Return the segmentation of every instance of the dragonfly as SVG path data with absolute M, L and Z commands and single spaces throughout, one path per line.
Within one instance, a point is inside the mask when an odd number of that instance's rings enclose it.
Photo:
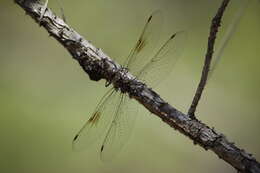
M 107 161 L 112 159 L 118 155 L 119 151 L 121 151 L 124 145 L 129 138 L 138 112 L 136 106 L 127 93 L 120 92 L 120 89 L 112 87 L 101 99 L 92 115 L 76 135 L 73 140 L 73 148 L 76 150 L 81 150 L 86 148 L 103 136 L 104 139 L 100 149 L 100 157 L 102 161 Z M 158 10 L 152 13 L 148 19 L 137 42 L 125 61 L 123 67 L 131 72 L 137 79 L 142 81 L 150 87 L 154 87 L 167 77 L 172 70 L 174 65 L 181 54 L 183 49 L 186 35 L 184 31 L 180 31 L 173 34 L 161 45 L 157 51 L 154 51 L 160 36 L 163 20 L 162 12 Z

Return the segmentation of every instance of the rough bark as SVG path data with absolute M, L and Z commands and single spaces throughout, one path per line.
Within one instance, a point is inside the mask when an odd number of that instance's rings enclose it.
M 48 7 L 40 19 L 42 9 L 44 9 L 44 5 L 37 0 L 16 0 L 14 1 L 27 12 L 33 19 L 47 30 L 49 34 L 67 49 L 74 59 L 78 61 L 81 66 L 89 76 L 91 80 L 97 81 L 101 79 L 105 79 L 123 92 L 127 92 L 131 98 L 135 99 L 155 115 L 161 118 L 166 123 L 183 134 L 191 139 L 196 144 L 198 144 L 206 150 L 211 150 L 220 158 L 226 161 L 236 169 L 241 172 L 256 173 L 260 173 L 260 165 L 252 155 L 247 153 L 242 149 L 236 147 L 234 143 L 229 142 L 223 134 L 219 133 L 214 129 L 209 127 L 205 124 L 196 119 L 192 119 L 187 115 L 179 111 L 165 101 L 155 92 L 140 81 L 135 79 L 135 77 L 123 69 L 120 65 L 115 62 L 100 49 L 95 47 L 64 22 L 64 21 L 55 15 Z
M 230 0 L 223 0 L 223 1 L 216 14 L 212 21 L 210 29 L 210 33 L 208 39 L 208 45 L 206 55 L 202 72 L 201 78 L 194 97 L 191 105 L 188 111 L 188 115 L 192 118 L 194 119 L 195 117 L 195 112 L 201 97 L 207 82 L 209 72 L 214 50 L 215 42 L 218 31 L 219 28 L 221 24 L 221 20 L 225 10 Z

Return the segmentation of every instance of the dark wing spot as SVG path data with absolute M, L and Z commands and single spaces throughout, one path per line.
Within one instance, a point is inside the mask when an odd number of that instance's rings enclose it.
M 79 137 L 78 133 L 74 138 L 73 141 L 77 140 L 78 136 Z
M 104 145 L 102 145 L 101 148 L 101 153 L 103 151 L 104 147 Z
M 146 41 L 141 38 L 138 40 L 138 42 L 135 49 L 136 49 L 137 54 L 138 53 L 145 47 L 146 43 Z
M 176 33 L 175 33 L 169 38 L 172 39 L 176 36 Z
M 96 124 L 100 118 L 100 114 L 101 116 L 100 112 L 95 112 L 88 121 L 89 123 Z
M 148 19 L 148 22 L 150 22 L 152 18 L 152 14 Z

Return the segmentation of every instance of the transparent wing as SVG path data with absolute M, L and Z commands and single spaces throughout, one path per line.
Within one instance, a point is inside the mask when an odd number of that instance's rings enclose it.
M 130 70 L 132 74 L 136 75 L 144 66 L 148 61 L 149 63 L 149 55 L 153 53 L 155 46 L 156 48 L 156 43 L 158 42 L 159 36 L 160 35 L 163 21 L 163 19 L 162 15 L 160 11 L 154 11 L 148 19 L 140 36 L 135 46 L 131 51 L 129 55 L 124 64 L 124 67 L 126 67 Z
M 137 111 L 137 107 L 136 102 L 135 102 L 129 98 L 126 94 L 121 94 L 121 101 L 118 108 L 114 118 L 102 145 L 100 153 L 101 159 L 103 161 L 108 161 L 112 159 L 117 156 L 117 155 L 122 149 L 124 145 L 128 140 L 131 135 L 132 130 L 136 119 Z
M 97 106 L 93 114 L 81 129 L 76 135 L 73 140 L 73 149 L 76 150 L 81 150 L 86 148 L 94 142 L 99 138 L 100 138 L 102 134 L 105 134 L 107 129 L 108 129 L 111 122 L 118 106 L 120 97 L 120 93 L 115 91 L 112 87 L 103 97 Z
M 163 45 L 155 55 L 145 66 L 137 75 L 137 78 L 147 83 L 149 87 L 153 87 L 160 83 L 162 80 L 166 78 L 173 69 L 173 67 L 183 51 L 186 39 L 186 34 L 183 30 L 172 35 Z
M 227 45 L 233 36 L 235 32 L 238 27 L 239 22 L 240 24 L 241 19 L 244 14 L 247 7 L 251 1 L 245 1 L 241 0 L 239 3 L 239 7 L 236 12 L 235 12 L 232 20 L 229 24 L 227 29 L 223 37 L 220 41 L 219 45 L 213 55 L 213 57 L 210 71 L 209 72 L 208 79 L 211 79 L 211 77 L 219 63 L 220 60 Z

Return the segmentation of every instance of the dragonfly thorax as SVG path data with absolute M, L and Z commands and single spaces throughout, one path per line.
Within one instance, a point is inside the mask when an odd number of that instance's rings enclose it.
M 123 93 L 129 92 L 130 90 L 131 84 L 134 83 L 135 79 L 135 77 L 129 73 L 127 68 L 122 67 L 122 68 L 119 69 L 115 74 L 111 82 L 114 86 L 114 87 L 116 90 L 120 90 Z

